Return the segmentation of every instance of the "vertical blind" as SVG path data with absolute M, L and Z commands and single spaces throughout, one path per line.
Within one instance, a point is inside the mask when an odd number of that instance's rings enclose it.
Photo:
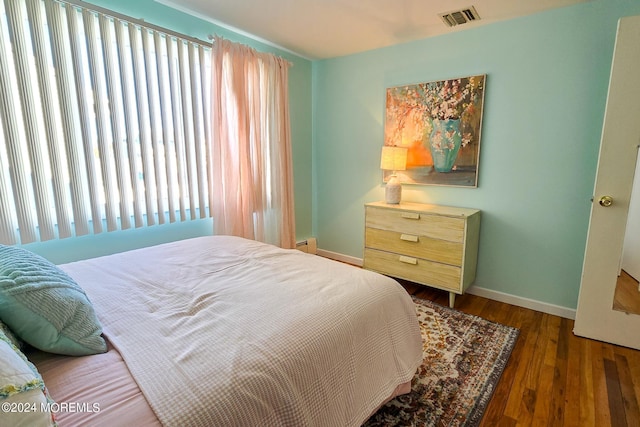
M 210 64 L 209 47 L 73 4 L 50 0 L 0 1 L 0 242 L 8 244 L 23 243 L 209 217 L 208 200 L 209 177 L 207 166 L 210 125 Z

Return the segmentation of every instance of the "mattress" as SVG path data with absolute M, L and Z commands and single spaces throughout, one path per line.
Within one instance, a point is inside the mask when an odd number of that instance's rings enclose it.
M 234 425 L 358 426 L 382 404 L 398 393 L 404 393 L 422 359 L 422 344 L 413 302 L 402 286 L 388 277 L 316 256 L 229 236 L 209 236 L 161 245 L 59 266 L 83 287 L 95 307 L 110 348 L 105 354 L 75 358 L 33 354 L 54 401 L 79 404 L 82 411 L 64 410 L 58 414 L 60 425 L 124 425 L 135 419 L 135 425 L 195 426 Z
M 29 352 L 28 357 L 37 367 L 42 376 L 49 391 L 55 398 L 54 408 L 57 422 L 60 427 L 92 426 L 99 427 L 127 426 L 146 427 L 160 427 L 161 425 L 129 371 L 119 352 L 107 340 L 108 348 L 107 353 L 80 357 L 57 355 L 36 350 Z

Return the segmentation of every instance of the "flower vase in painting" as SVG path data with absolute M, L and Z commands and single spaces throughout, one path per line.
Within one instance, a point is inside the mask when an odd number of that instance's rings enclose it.
M 462 138 L 460 131 L 460 119 L 445 119 L 447 120 L 434 119 L 432 122 L 432 130 L 429 136 L 429 145 L 435 171 L 442 173 L 446 173 L 451 171 L 456 160 L 459 150 L 461 146 Z

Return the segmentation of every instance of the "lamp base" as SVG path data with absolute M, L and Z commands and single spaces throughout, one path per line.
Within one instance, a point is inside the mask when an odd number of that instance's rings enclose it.
M 399 204 L 401 200 L 401 196 L 402 188 L 400 181 L 395 174 L 392 175 L 387 183 L 385 190 L 385 202 L 388 204 Z

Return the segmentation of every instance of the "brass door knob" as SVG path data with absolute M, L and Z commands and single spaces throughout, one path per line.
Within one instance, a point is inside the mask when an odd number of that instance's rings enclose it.
M 610 196 L 602 196 L 599 200 L 599 204 L 604 207 L 610 207 L 613 203 L 613 198 Z

